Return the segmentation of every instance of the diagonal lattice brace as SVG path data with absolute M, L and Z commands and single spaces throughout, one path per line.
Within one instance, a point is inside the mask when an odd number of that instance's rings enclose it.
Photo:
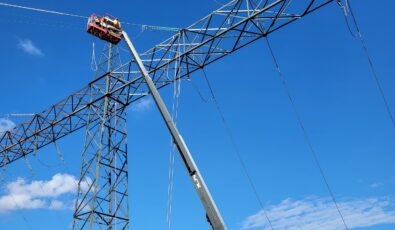
M 165 87 L 180 78 L 188 77 L 193 73 L 214 62 L 244 47 L 257 40 L 270 34 L 337 0 L 234 0 L 186 28 L 179 31 L 173 36 L 140 55 L 143 63 L 158 89 Z M 105 98 L 109 98 L 121 105 L 116 109 L 120 110 L 149 94 L 149 90 L 146 86 L 134 60 L 132 60 L 109 72 L 104 73 L 91 82 L 87 86 L 14 128 L 14 129 L 0 134 L 0 167 L 3 167 L 71 133 L 88 125 L 89 108 L 99 108 Z M 108 92 L 101 90 L 100 86 L 105 85 L 108 77 L 113 80 Z M 90 122 L 95 123 L 99 122 L 99 118 L 92 118 Z

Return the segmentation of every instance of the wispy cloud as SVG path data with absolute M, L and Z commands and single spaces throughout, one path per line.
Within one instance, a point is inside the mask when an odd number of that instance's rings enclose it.
M 378 188 L 383 186 L 383 183 L 379 182 L 374 182 L 376 183 L 373 183 L 369 186 L 372 188 Z
M 36 46 L 31 40 L 27 39 L 19 39 L 18 44 L 18 48 L 19 48 L 25 52 L 31 55 L 36 56 L 42 56 L 44 55 L 42 51 L 37 47 Z
M 15 123 L 8 119 L 2 118 L 0 118 L 0 135 L 4 134 L 4 132 L 11 130 L 15 127 Z
M 133 103 L 131 109 L 134 111 L 146 111 L 152 108 L 153 104 L 153 100 L 150 98 L 145 98 L 138 100 L 134 105 Z
M 267 207 L 266 211 L 274 229 L 289 230 L 314 230 L 318 229 L 323 230 L 337 230 L 344 229 L 344 226 L 335 207 L 329 198 L 307 198 L 302 200 L 286 199 L 279 204 Z M 339 206 L 341 210 L 349 229 L 368 227 L 380 224 L 384 224 L 395 223 L 395 203 L 392 198 L 384 197 L 379 198 L 350 199 L 339 202 Z M 246 218 L 242 224 L 242 229 L 269 229 L 263 210 L 259 212 Z
M 51 179 L 46 181 L 42 180 L 38 180 L 28 183 L 25 179 L 21 178 L 9 183 L 5 187 L 5 194 L 0 197 L 0 213 L 5 213 L 22 209 L 51 209 L 55 210 L 66 209 L 70 209 L 73 205 L 73 200 L 76 194 L 78 181 L 74 176 L 60 173 L 53 176 Z

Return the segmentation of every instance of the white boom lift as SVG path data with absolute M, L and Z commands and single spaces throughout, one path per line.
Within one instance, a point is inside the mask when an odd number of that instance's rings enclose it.
M 188 171 L 188 173 L 193 184 L 206 211 L 207 220 L 211 225 L 214 230 L 225 230 L 227 229 L 222 217 L 214 201 L 202 176 L 185 142 L 179 132 L 166 106 L 155 85 L 143 64 L 140 57 L 128 35 L 121 27 L 121 26 L 117 18 L 112 19 L 107 16 L 100 18 L 93 14 L 88 21 L 88 25 L 87 32 L 116 45 L 123 37 L 129 49 L 129 50 L 146 82 L 155 102 L 170 132 L 179 153 Z

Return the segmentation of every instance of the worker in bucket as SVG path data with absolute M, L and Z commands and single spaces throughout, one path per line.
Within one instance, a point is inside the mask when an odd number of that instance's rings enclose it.
M 119 29 L 120 30 L 121 30 L 121 26 L 120 22 L 116 17 L 113 22 L 115 28 Z
M 112 22 L 112 24 L 111 29 L 117 34 L 121 34 L 122 32 L 121 25 L 118 19 L 116 18 L 110 22 Z

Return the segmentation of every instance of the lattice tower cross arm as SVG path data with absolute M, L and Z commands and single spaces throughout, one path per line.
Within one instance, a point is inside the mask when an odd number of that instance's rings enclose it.
M 174 142 L 188 171 L 190 178 L 193 183 L 201 201 L 206 211 L 208 219 L 214 230 L 225 230 L 226 226 L 220 213 L 212 197 L 194 160 L 176 126 L 154 83 L 148 73 L 142 62 L 140 57 L 133 44 L 124 30 L 123 35 L 129 49 L 140 71 L 144 78 L 156 104 L 170 132 Z
M 208 65 L 248 45 L 257 40 L 274 32 L 336 0 L 233 0 L 190 26 L 180 31 L 168 39 L 139 55 L 158 89 L 162 88 L 171 84 L 177 79 L 186 77 Z M 132 60 L 112 73 L 107 73 L 91 82 L 83 88 L 24 122 L 18 125 L 12 130 L 0 133 L 0 167 L 4 167 L 19 159 L 44 147 L 86 126 L 89 108 L 93 105 L 98 104 L 106 97 L 110 97 L 119 102 L 120 109 L 142 99 L 148 91 L 146 84 L 140 84 L 143 77 Z M 108 75 L 117 74 L 118 70 L 124 73 L 124 77 L 118 80 L 115 88 L 107 93 L 95 90 L 94 86 L 98 84 L 104 84 Z M 169 67 L 176 62 L 181 63 L 177 68 Z M 250 3 L 260 2 L 252 7 Z M 129 67 L 129 71 L 124 71 L 125 67 Z M 168 76 L 174 76 L 174 79 L 169 79 Z M 92 99 L 91 92 L 95 92 Z M 176 74 L 167 74 L 171 71 Z

